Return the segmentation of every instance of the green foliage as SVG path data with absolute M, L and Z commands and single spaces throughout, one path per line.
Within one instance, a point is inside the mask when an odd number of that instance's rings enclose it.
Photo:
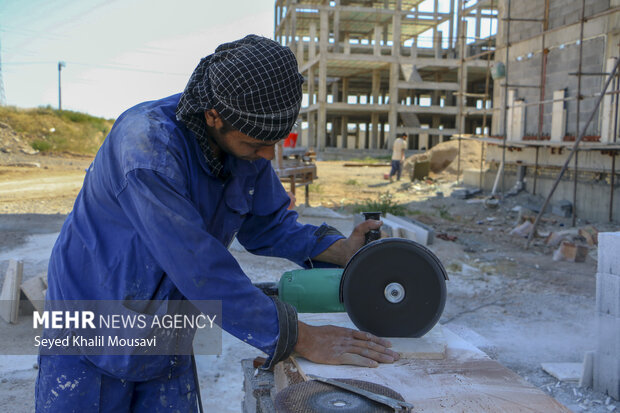
M 393 201 L 393 196 L 388 190 L 387 192 L 380 194 L 378 200 L 372 200 L 368 199 L 362 203 L 354 205 L 353 209 L 356 212 L 363 212 L 380 211 L 384 217 L 388 213 L 399 216 L 405 215 L 406 211 L 406 206 L 398 204 Z
M 450 213 L 447 206 L 443 205 L 436 207 L 438 211 L 438 215 L 443 219 L 451 221 L 455 220 L 454 219 L 454 218 Z
M 355 186 L 359 186 L 360 184 L 357 180 L 353 179 L 350 179 L 345 182 L 345 185 Z
M 46 152 L 52 149 L 52 144 L 46 141 L 40 140 L 36 140 L 31 143 L 32 148 L 41 152 Z
M 20 135 L 20 139 L 28 143 L 34 148 L 42 152 L 59 153 L 66 152 L 89 155 L 96 153 L 112 126 L 114 121 L 97 117 L 83 113 L 71 111 L 61 111 L 54 109 L 50 106 L 43 106 L 32 109 L 25 109 L 6 106 L 0 108 L 0 122 L 5 123 Z
M 323 191 L 323 188 L 320 183 L 312 183 L 308 185 L 308 188 L 309 192 L 320 193 L 324 192 Z

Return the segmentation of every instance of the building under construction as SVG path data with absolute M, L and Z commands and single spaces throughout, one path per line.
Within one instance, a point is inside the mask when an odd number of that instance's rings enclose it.
M 302 143 L 327 157 L 334 154 L 368 152 L 389 149 L 396 133 L 407 132 L 409 149 L 426 149 L 446 139 L 476 139 L 486 143 L 478 170 L 459 171 L 459 179 L 502 195 L 514 187 L 545 197 L 551 194 L 550 203 L 571 202 L 573 218 L 620 220 L 618 185 L 615 162 L 618 149 L 618 77 L 611 76 L 620 52 L 620 0 L 425 0 L 277 0 L 275 6 L 275 38 L 296 52 L 301 73 L 306 77 L 305 90 L 306 98 L 302 106 Z
M 275 11 L 275 39 L 289 46 L 296 54 L 301 72 L 307 80 L 304 86 L 307 98 L 302 107 L 303 126 L 302 143 L 319 151 L 329 151 L 333 148 L 360 149 L 388 149 L 397 133 L 406 132 L 414 139 L 409 139 L 409 149 L 427 148 L 456 134 L 461 130 L 484 133 L 485 121 L 490 125 L 490 92 L 492 88 L 486 76 L 493 55 L 480 52 L 494 48 L 494 36 L 481 39 L 481 31 L 496 30 L 496 13 L 491 2 L 480 2 L 468 8 L 463 2 L 448 2 L 413 0 L 338 0 L 332 1 L 310 0 L 277 0 Z M 477 58 L 463 59 L 478 54 Z

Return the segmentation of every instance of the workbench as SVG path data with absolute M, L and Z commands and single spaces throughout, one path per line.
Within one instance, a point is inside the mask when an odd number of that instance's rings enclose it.
M 303 373 L 330 378 L 351 378 L 376 383 L 390 388 L 401 394 L 406 401 L 414 405 L 413 412 L 546 412 L 571 412 L 568 409 L 552 398 L 451 331 L 445 325 L 443 329 L 446 341 L 446 355 L 444 359 L 402 359 L 392 364 L 383 364 L 376 368 L 366 368 L 351 366 L 336 366 L 316 364 L 302 358 L 297 358 L 296 362 Z M 275 411 L 273 403 L 277 379 L 273 373 L 255 370 L 252 365 L 252 360 L 244 360 L 245 388 L 244 413 L 271 413 Z M 304 321 L 312 324 L 312 320 L 325 320 L 325 315 L 301 314 L 300 318 Z
M 312 159 L 311 154 L 306 148 L 286 148 L 282 146 L 282 141 L 276 145 L 275 152 L 275 156 L 272 165 L 278 177 L 283 184 L 290 183 L 290 192 L 296 196 L 296 186 L 305 186 L 305 204 L 309 207 L 309 190 L 308 185 L 314 181 L 317 177 L 317 169 Z

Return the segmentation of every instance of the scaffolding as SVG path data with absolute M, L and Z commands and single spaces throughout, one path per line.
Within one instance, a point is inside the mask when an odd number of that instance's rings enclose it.
M 305 129 L 301 142 L 319 152 L 346 149 L 380 150 L 390 148 L 397 133 L 407 133 L 409 149 L 426 149 L 463 131 L 475 131 L 475 126 L 485 123 L 492 109 L 478 104 L 478 100 L 489 101 L 492 85 L 484 84 L 495 38 L 480 39 L 482 20 L 496 19 L 496 13 L 488 10 L 493 1 L 479 1 L 475 7 L 464 7 L 464 0 L 450 1 L 449 6 L 442 9 L 439 0 L 434 0 L 430 9 L 420 10 L 423 0 L 277 0 L 275 4 L 275 39 L 296 53 L 301 73 L 307 78 L 303 89 L 307 97 L 300 111 Z M 474 36 L 467 36 L 469 18 L 473 27 Z
M 549 29 L 549 14 L 550 0 L 539 0 L 541 18 L 529 16 L 516 16 L 512 13 L 511 0 L 503 0 L 504 9 L 499 18 L 505 23 L 503 42 L 497 46 L 496 63 L 504 52 L 505 77 L 495 90 L 502 93 L 502 106 L 497 105 L 500 99 L 495 99 L 494 112 L 494 133 L 468 135 L 463 128 L 459 129 L 458 139 L 473 139 L 488 145 L 501 147 L 501 157 L 492 194 L 496 195 L 501 175 L 501 195 L 506 193 L 504 169 L 507 163 L 507 152 L 520 151 L 526 148 L 535 149 L 534 161 L 522 158 L 516 163 L 534 167 L 532 192 L 536 195 L 540 164 L 540 151 L 545 149 L 557 154 L 562 154 L 563 150 L 571 148 L 571 152 L 566 155 L 566 162 L 557 175 L 553 186 L 546 199 L 537 221 L 543 213 L 568 166 L 568 162 L 573 158 L 572 223 L 576 224 L 577 210 L 579 166 L 579 152 L 591 151 L 610 156 L 610 161 L 584 169 L 594 172 L 605 172 L 609 174 L 609 221 L 612 221 L 614 211 L 615 161 L 620 145 L 617 141 L 618 133 L 617 119 L 618 115 L 618 89 L 620 85 L 615 69 L 618 58 L 618 51 L 603 62 L 604 70 L 600 72 L 586 72 L 582 71 L 584 42 L 603 36 L 609 42 L 612 38 L 604 28 L 606 22 L 612 22 L 620 16 L 620 7 L 611 7 L 586 17 L 586 0 L 581 0 L 578 22 Z M 511 51 L 516 45 L 511 40 L 511 27 L 516 21 L 540 25 L 540 31 L 529 38 L 516 42 L 530 44 L 539 41 L 539 46 L 528 51 L 527 59 L 540 55 L 540 71 L 538 85 L 510 83 L 511 63 L 522 60 L 521 56 L 512 57 Z M 547 98 L 548 56 L 555 50 L 564 50 L 569 45 L 578 45 L 576 71 L 568 74 L 577 78 L 576 95 L 567 97 L 563 90 L 553 91 L 553 98 Z M 527 135 L 524 129 L 525 112 L 526 108 L 538 108 L 537 134 Z M 582 78 L 595 76 L 603 79 L 600 92 L 587 94 L 582 94 Z M 566 110 L 563 105 L 573 101 L 576 106 L 574 118 L 575 126 L 575 135 L 565 134 L 566 123 L 573 119 L 566 119 Z M 515 97 L 522 89 L 539 89 L 538 99 L 529 103 Z M 582 111 L 582 102 L 587 100 L 597 101 L 583 113 L 589 116 L 588 124 L 581 129 Z M 601 122 L 600 135 L 587 135 L 587 129 L 593 120 Z M 543 128 L 545 116 L 552 117 L 551 133 L 545 135 Z M 566 35 L 567 31 L 579 24 L 579 35 L 575 40 Z M 483 186 L 483 162 L 481 158 L 479 186 Z M 550 103 L 553 107 L 550 114 L 544 113 Z M 590 25 L 587 38 L 585 27 L 588 22 Z M 597 32 L 594 24 L 600 27 Z M 489 79 L 490 70 L 486 73 Z M 459 150 L 459 165 L 461 155 Z

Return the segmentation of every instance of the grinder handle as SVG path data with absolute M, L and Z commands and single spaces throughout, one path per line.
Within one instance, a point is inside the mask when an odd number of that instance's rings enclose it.
M 365 236 L 365 245 L 373 241 L 380 239 L 380 230 L 376 229 L 375 230 L 371 230 L 366 233 Z M 381 214 L 381 212 L 363 212 L 363 213 L 365 220 L 370 220 L 368 219 L 376 220 L 380 220 Z

